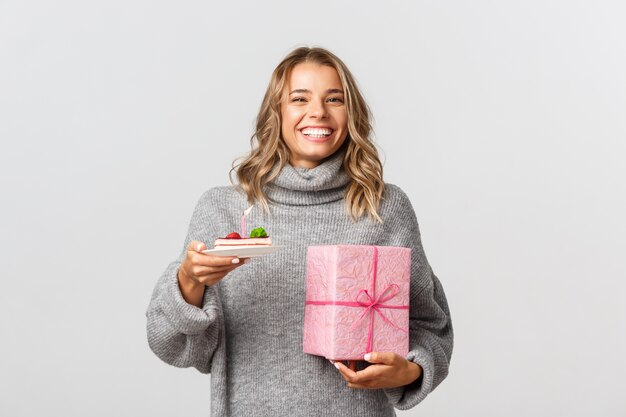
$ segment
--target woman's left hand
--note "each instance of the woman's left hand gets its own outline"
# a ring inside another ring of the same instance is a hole
[[[393,388],[406,385],[418,379],[422,374],[422,367],[393,352],[373,352],[365,356],[366,361],[373,364],[360,371],[356,371],[356,361],[350,361],[350,368],[339,361],[333,362],[350,388],[372,389],[387,388]]]

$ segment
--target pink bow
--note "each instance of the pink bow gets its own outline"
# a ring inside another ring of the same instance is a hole
[[[382,308],[403,309],[408,309],[408,306],[402,306],[388,305],[382,304],[385,302],[396,296],[399,291],[399,286],[395,284],[391,284],[375,299],[373,299],[366,289],[360,290],[355,299],[356,303],[366,309],[363,312],[350,328],[351,332],[357,325],[369,312],[370,314],[366,352],[372,352],[373,335],[374,311],[378,313],[385,322],[401,332],[407,333],[407,331],[399,327],[385,316],[380,309]],[[362,301],[360,300],[362,293],[366,296],[368,301]],[[391,294],[385,296],[386,293],[391,290]]]

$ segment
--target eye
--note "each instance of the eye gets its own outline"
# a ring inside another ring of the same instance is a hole
[[[292,97],[290,101],[292,102],[301,103],[306,102],[306,99],[303,97],[299,97],[295,96],[297,97]]]
[[[329,97],[327,101],[331,103],[343,103],[343,99],[339,97]]]

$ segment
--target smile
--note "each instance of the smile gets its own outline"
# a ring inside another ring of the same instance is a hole
[[[301,133],[305,136],[312,138],[317,138],[315,139],[324,138],[330,136],[333,132],[333,130],[329,128],[302,128]]]

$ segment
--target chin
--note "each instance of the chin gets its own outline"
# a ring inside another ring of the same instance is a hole
[[[321,162],[335,154],[336,151],[333,151],[333,148],[329,148],[321,151],[320,149],[313,151],[307,152],[303,152],[301,155],[303,158],[308,160],[313,161]]]

